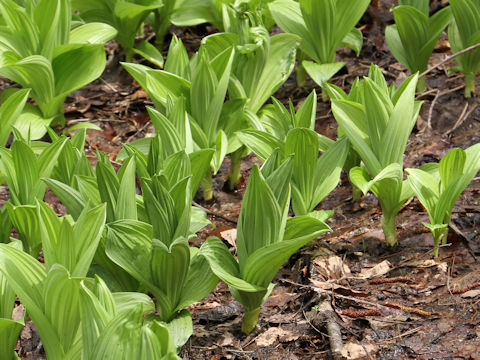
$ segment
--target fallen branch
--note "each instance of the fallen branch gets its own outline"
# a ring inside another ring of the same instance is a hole
[[[229,222],[236,225],[237,223],[237,221],[225,216],[218,213],[216,213],[206,208],[195,202],[193,202],[193,205],[203,210],[209,215],[220,218]]]
[[[439,63],[428,69],[419,75],[419,77],[422,77],[429,73],[435,69],[448,62],[458,56],[468,52],[476,49],[480,47],[480,43],[476,43],[478,44],[473,45],[458,52],[452,55],[447,57]]]

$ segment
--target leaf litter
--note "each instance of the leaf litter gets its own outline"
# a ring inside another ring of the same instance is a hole
[[[321,203],[320,208],[336,210],[329,222],[333,232],[306,246],[290,259],[277,276],[275,289],[264,305],[258,328],[247,337],[241,334],[241,306],[233,300],[225,284],[220,283],[208,297],[189,308],[194,320],[194,333],[180,354],[185,359],[320,359],[335,358],[330,341],[329,325],[338,324],[341,344],[340,354],[348,359],[428,359],[447,358],[480,359],[480,241],[477,228],[480,222],[479,179],[474,180],[455,205],[448,240],[449,246],[441,247],[439,260],[432,260],[433,239],[420,223],[428,219],[426,212],[417,201],[410,201],[400,212],[397,222],[400,244],[392,249],[385,245],[380,227],[380,213],[376,198],[368,195],[357,201],[351,201],[351,189],[344,174],[341,185]],[[68,125],[73,125],[77,119],[86,119],[102,127],[103,132],[87,131],[87,153],[92,160],[96,149],[106,152],[113,161],[123,143],[154,133],[144,107],[149,104],[145,93],[112,61],[101,79],[67,97],[65,108]],[[438,160],[454,146],[465,148],[480,141],[480,105],[477,98],[468,103],[471,112],[465,111],[461,85],[463,79],[457,77],[447,78],[441,67],[428,75],[427,84],[438,91],[416,95],[425,102],[406,150],[405,166],[410,167]],[[349,88],[356,76],[366,75],[369,63],[374,62],[383,67],[390,81],[400,81],[407,76],[406,70],[388,53],[383,42],[383,27],[390,18],[388,1],[373,1],[362,27],[366,43],[359,58],[355,58],[348,52],[338,54],[347,63],[345,71],[333,78],[333,82],[345,89]],[[241,201],[250,169],[259,160],[250,155],[242,165],[242,180],[234,192],[224,191],[228,166],[226,160],[215,180],[216,199],[211,203],[199,203],[210,211],[209,217],[214,225],[206,228],[194,242],[200,243],[208,236],[219,235],[233,248],[235,244],[235,227],[223,218],[238,219]],[[32,323],[28,320],[17,345],[23,359],[43,359],[38,333]],[[310,80],[302,90],[290,85],[294,82],[289,80],[275,96],[285,103],[291,98],[295,104],[301,103],[315,85]],[[336,126],[328,105],[320,102],[317,111],[317,131],[331,137],[336,137]],[[449,47],[441,42],[430,60],[430,65],[440,63]],[[193,27],[192,41],[185,41],[191,52],[199,45]],[[0,186],[0,203],[8,199],[8,189]],[[61,204],[52,197],[48,202],[61,213]],[[2,79],[1,88],[11,86],[7,80]],[[16,307],[16,314],[23,313],[20,305]],[[326,316],[322,304],[329,304]],[[114,43],[110,47],[113,55],[116,51]]]

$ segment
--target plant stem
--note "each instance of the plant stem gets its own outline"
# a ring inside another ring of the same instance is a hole
[[[211,169],[209,167],[204,177],[201,182],[201,186],[203,191],[203,197],[205,201],[209,201],[213,199],[213,186]]]
[[[231,161],[229,175],[229,189],[233,191],[238,182],[241,178],[241,164],[242,156],[244,151],[243,147],[242,147],[232,153],[231,156]]]
[[[422,92],[426,91],[427,87],[426,80],[426,76],[418,78],[418,80],[416,90],[418,92]]]
[[[396,217],[395,215],[383,214],[382,218],[381,219],[381,224],[385,237],[386,243],[391,246],[393,246],[397,244],[396,228]]]
[[[434,258],[437,259],[439,254],[439,248],[440,244],[445,245],[446,243],[448,232],[448,227],[443,230],[439,231],[434,231],[432,232],[434,239],[434,250],[433,255],[434,253]]]
[[[261,308],[259,307],[252,310],[247,310],[244,315],[242,323],[242,332],[247,335],[251,333],[255,328],[258,322],[258,320]]]
[[[328,92],[322,87],[322,93],[321,91],[322,101],[324,102],[328,102],[329,100]]]
[[[130,49],[125,48],[125,60],[127,63],[131,63],[133,60],[133,58],[134,54],[133,49],[129,48]]]
[[[302,65],[298,65],[296,69],[296,75],[297,85],[298,87],[302,87],[305,86],[306,82],[306,77],[307,77],[305,69]]]
[[[475,92],[475,73],[465,73],[465,86],[466,84],[464,96],[466,98],[471,98],[472,94],[476,93]]]
[[[361,199],[363,195],[363,192],[357,187],[353,185],[352,186],[352,200],[355,201]]]

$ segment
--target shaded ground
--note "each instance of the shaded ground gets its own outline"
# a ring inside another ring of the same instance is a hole
[[[223,282],[204,300],[189,307],[194,320],[194,334],[180,354],[185,359],[328,359],[332,356],[326,324],[339,323],[346,357],[352,359],[480,359],[480,239],[477,231],[480,220],[480,180],[474,180],[455,206],[448,239],[451,245],[441,248],[439,261],[432,261],[433,239],[420,222],[428,220],[426,212],[416,200],[408,201],[396,219],[400,244],[392,249],[385,245],[380,226],[380,209],[374,196],[368,195],[354,203],[351,198],[351,188],[345,175],[339,187],[321,204],[321,208],[336,210],[329,222],[333,232],[306,246],[285,265],[276,278],[277,287],[264,305],[257,329],[248,338],[240,333],[242,307],[233,300]],[[69,126],[85,118],[102,127],[104,132],[88,131],[86,152],[93,158],[97,149],[110,154],[113,161],[123,143],[154,132],[144,107],[150,103],[145,93],[117,64],[119,50],[114,43],[109,45],[110,65],[101,79],[67,98],[66,115]],[[407,148],[405,167],[416,167],[426,162],[437,161],[452,147],[465,148],[480,141],[480,104],[478,97],[467,101],[463,98],[463,76],[446,77],[446,69],[452,64],[446,64],[428,75],[429,91],[417,96],[425,102]],[[356,76],[365,76],[372,61],[383,67],[388,80],[400,82],[408,76],[405,69],[388,53],[382,38],[384,24],[390,20],[389,1],[376,1],[363,20],[365,45],[359,58],[355,58],[350,50],[339,51],[339,58],[348,64],[332,81],[347,90]],[[209,216],[215,226],[204,229],[192,243],[197,244],[214,234],[232,245],[235,237],[235,221],[238,216],[247,178],[253,163],[259,160],[250,155],[241,166],[244,178],[235,192],[225,192],[223,187],[229,163],[228,158],[215,180],[216,199],[212,204],[199,203],[211,212]],[[41,358],[42,350],[34,327],[29,323],[22,333],[18,347],[23,357],[32,359]],[[310,81],[305,88],[296,88],[293,76],[275,96],[285,102],[291,97],[296,105],[307,96],[314,86]],[[329,104],[319,102],[317,130],[331,137],[336,137],[336,125],[330,113]],[[173,29],[184,41],[191,51],[195,51],[202,36],[212,30],[208,26],[191,29]],[[449,52],[448,43],[440,42],[430,65],[438,64]],[[64,207],[51,195],[47,199],[60,214]],[[0,192],[2,199],[8,198],[8,192],[3,185]],[[4,81],[2,87],[10,85]]]

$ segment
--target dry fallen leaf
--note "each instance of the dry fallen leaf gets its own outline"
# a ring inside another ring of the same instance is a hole
[[[375,345],[371,344],[362,345],[355,343],[346,343],[343,347],[341,351],[342,356],[349,360],[352,359],[369,358],[369,355],[376,353],[378,349]]]
[[[480,289],[474,289],[476,290],[471,290],[466,292],[461,295],[462,298],[474,298],[480,295]]]
[[[327,280],[338,279],[350,276],[351,272],[349,268],[343,261],[339,256],[330,256],[327,258],[320,256],[313,260],[315,275],[321,278],[326,281]]]
[[[226,241],[233,247],[236,248],[237,230],[238,229],[233,228],[231,229],[220,232],[220,236]]]
[[[299,294],[291,293],[280,293],[282,294],[274,295],[270,296],[264,303],[263,306],[270,307],[277,307],[282,308],[289,302],[294,300],[299,297]]]
[[[279,327],[271,327],[266,331],[258,336],[255,341],[258,346],[266,347],[275,344],[278,338],[281,341],[292,341],[301,336],[294,335],[291,331],[285,330]]]
[[[377,277],[387,274],[391,269],[392,267],[391,263],[387,260],[385,260],[380,263],[376,265],[372,268],[362,269],[360,274],[359,277],[366,279]]]

